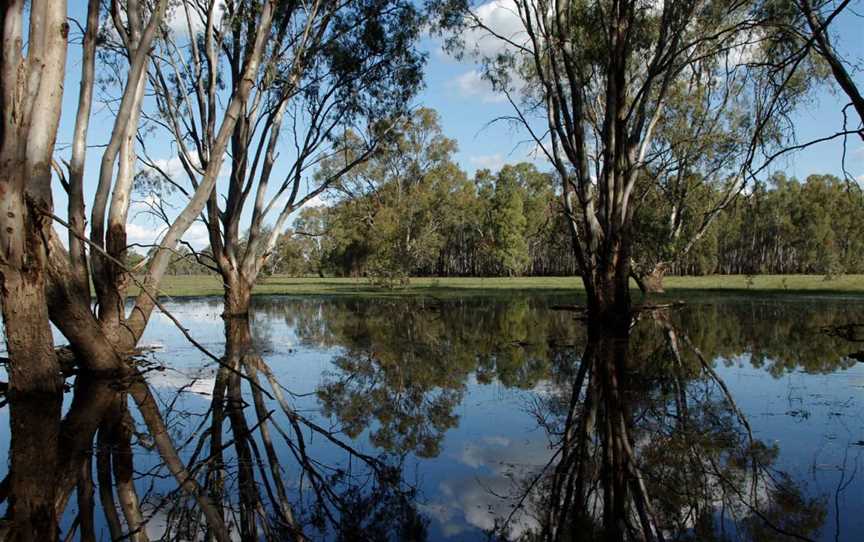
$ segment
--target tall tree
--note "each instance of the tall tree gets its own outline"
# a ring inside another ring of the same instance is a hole
[[[217,105],[213,103],[211,152],[213,159],[203,163],[200,180],[188,194],[189,200],[170,221],[166,232],[144,267],[143,287],[130,312],[125,307],[125,297],[133,277],[117,262],[125,261],[127,248],[127,221],[136,177],[138,156],[137,137],[144,101],[148,70],[154,47],[163,31],[167,0],[152,4],[131,0],[125,3],[113,2],[110,7],[110,29],[97,36],[99,2],[92,1],[84,41],[84,62],[68,182],[64,180],[64,186],[69,192],[69,251],[55,235],[51,235],[50,286],[48,300],[52,320],[69,341],[85,368],[100,371],[115,370],[122,366],[124,357],[138,342],[157,303],[155,293],[181,238],[204,208],[216,183],[241,105],[261,76],[261,61],[275,10],[274,2],[265,3],[257,13],[244,71],[219,110],[223,120],[217,127]],[[127,73],[116,81],[122,92],[109,140],[101,157],[97,187],[92,201],[89,235],[84,230],[83,166],[95,73],[95,47],[102,39],[103,57],[115,63],[116,73]],[[215,20],[220,1],[212,0],[201,7]],[[91,279],[98,303],[93,309],[91,302]]]
[[[548,0],[514,0],[505,5],[494,3],[477,6],[466,0],[445,0],[433,3],[441,10],[441,27],[452,30],[449,44],[457,50],[464,50],[465,35],[498,41],[502,47],[493,54],[481,55],[485,77],[514,105],[514,119],[521,122],[553,165],[561,185],[564,208],[594,321],[620,328],[628,326],[631,304],[629,284],[634,236],[633,218],[640,199],[636,184],[649,166],[665,154],[657,133],[675,87],[688,80],[699,79],[706,85],[728,85],[732,80],[727,73],[745,69],[743,59],[758,43],[758,15],[751,4],[725,0],[648,2],[636,0],[602,0],[583,2]],[[759,116],[751,121],[756,129],[749,140],[750,151],[761,143],[762,129],[784,103],[753,89],[757,79],[749,76],[738,85],[737,95],[757,101]],[[497,29],[489,10],[509,13],[517,31]],[[725,100],[709,101],[709,116],[727,108]]]
[[[518,185],[517,172],[514,167],[506,166],[498,173],[491,199],[490,220],[490,228],[492,232],[492,254],[497,266],[504,274],[511,275],[521,274],[528,263],[528,245],[526,239],[526,233],[527,221],[524,212],[524,204],[521,187]]]
[[[60,117],[68,32],[65,1],[33,0],[29,3],[29,25],[25,28],[25,1],[17,0],[0,4],[0,301],[7,344],[11,427],[29,430],[14,432],[10,444],[10,478],[8,490],[16,496],[9,504],[7,514],[11,524],[8,535],[14,540],[57,540],[57,519],[53,507],[57,458],[51,447],[58,440],[62,382],[58,361],[54,350],[46,299],[46,262],[48,252],[45,240],[52,230],[49,214],[54,209],[51,188],[51,163]],[[34,423],[46,411],[51,421],[46,424]],[[46,444],[49,451],[43,455],[37,452]]]
[[[243,409],[241,370],[254,374],[262,361],[253,344],[249,318],[252,290],[292,215],[348,172],[364,162],[390,132],[393,120],[401,117],[419,85],[422,57],[415,48],[421,20],[413,4],[404,0],[277,2],[227,0],[223,2],[224,16],[217,26],[212,5],[185,4],[186,36],[165,32],[150,76],[159,110],[150,120],[173,136],[187,181],[180,183],[161,170],[156,171],[183,194],[201,189],[201,176],[220,163],[226,148],[218,146],[221,135],[214,130],[215,110],[227,90],[245,87],[251,69],[261,56],[262,70],[253,69],[255,89],[238,98],[236,109],[224,113],[236,121],[230,132],[230,172],[225,185],[208,192],[205,217],[210,245],[209,265],[220,274],[224,285],[225,362],[216,380],[210,447],[215,459],[208,481],[213,498],[222,503],[221,440],[226,416],[235,434],[249,433]],[[240,460],[241,530],[244,539],[258,539],[260,498],[252,457],[254,450],[248,439],[236,439],[234,447]],[[279,492],[281,521],[297,532],[283,486]],[[272,7],[273,25],[264,31],[263,57],[258,51],[261,29],[259,12]],[[255,409],[263,431],[268,424],[266,410]],[[241,235],[243,220],[248,220],[248,234]]]
[[[363,262],[349,262],[349,266],[359,265],[367,274],[386,283],[406,281],[417,268],[433,264],[442,245],[451,188],[465,177],[452,160],[456,147],[455,141],[444,136],[441,130],[437,112],[422,107],[394,126],[391,136],[362,166],[351,171],[340,180],[335,191],[339,210],[335,217],[341,229],[354,230],[353,234],[343,235],[343,243],[339,250]],[[324,169],[334,167],[329,162]]]

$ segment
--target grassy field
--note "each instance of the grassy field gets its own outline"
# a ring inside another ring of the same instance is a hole
[[[373,286],[365,279],[337,278],[297,278],[282,276],[272,276],[255,286],[255,295],[339,295],[382,296],[427,295],[443,296],[452,295],[504,295],[521,292],[556,293],[578,294],[582,289],[579,277],[471,278],[413,278],[407,287],[390,289]],[[864,275],[846,275],[827,280],[822,275],[765,275],[749,278],[742,275],[714,275],[701,277],[668,277],[665,283],[667,291],[664,297],[687,297],[706,293],[731,294],[776,295],[790,294],[849,295],[864,296]],[[214,276],[166,276],[161,293],[173,297],[222,295],[221,282]]]

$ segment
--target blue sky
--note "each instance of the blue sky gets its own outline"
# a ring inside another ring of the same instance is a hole
[[[478,67],[469,59],[458,61],[444,53],[438,40],[427,36],[421,46],[428,54],[424,89],[416,99],[416,105],[430,107],[438,111],[444,134],[458,142],[457,162],[470,174],[481,168],[497,169],[502,165],[526,160],[534,144],[528,142],[528,134],[514,126],[504,123],[489,124],[493,119],[513,113],[509,104],[493,93],[488,84],[479,77]],[[793,118],[800,142],[832,133],[842,126],[841,108],[849,101],[829,88],[821,88],[815,93],[810,104],[796,113]],[[792,176],[802,178],[812,173],[830,173],[841,175],[842,140],[818,145],[780,160],[773,165],[773,171],[781,170]],[[90,201],[95,186],[101,150],[98,146],[108,141],[114,116],[99,99],[102,95],[97,90],[88,140],[89,146],[85,176],[86,201]],[[80,74],[80,47],[71,44],[64,95],[63,115],[58,136],[58,151],[70,142],[76,109]],[[864,62],[864,34],[861,30],[861,19],[851,15],[838,19],[835,34],[839,49],[849,58]],[[163,227],[137,212],[132,208],[129,231],[130,242],[151,242]],[[849,138],[846,168],[853,176],[864,178],[864,144],[858,139]],[[147,143],[151,157],[167,162],[177,157],[170,138],[163,134]],[[206,241],[203,225],[194,225],[186,239],[201,247]],[[82,0],[69,0],[72,16],[83,23],[86,2]],[[491,3],[487,8],[489,16],[496,19],[496,24],[509,25],[507,11],[493,9]],[[55,204],[59,215],[65,216],[65,198],[58,183]],[[860,85],[864,86],[864,78],[859,70],[855,75]],[[482,41],[481,48],[493,46]]]

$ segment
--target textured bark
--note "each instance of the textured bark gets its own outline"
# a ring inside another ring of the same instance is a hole
[[[24,1],[18,0],[0,4],[0,297],[9,359],[10,455],[7,516],[10,522],[6,537],[11,540],[50,542],[58,538],[57,517],[54,512],[62,381],[48,317],[45,289],[46,235],[52,228],[44,213],[52,209],[50,165],[60,116],[68,30],[65,1],[32,0],[29,5],[29,24],[26,55],[23,50]]]
[[[613,333],[629,328],[632,304],[629,284],[630,274],[630,242],[628,237],[622,235],[603,250],[596,253],[596,265],[587,273],[582,274],[588,297],[589,317],[595,325],[607,328]]]
[[[33,0],[30,4],[26,56],[23,50],[24,1],[3,2],[0,24],[0,296],[10,362],[9,369],[10,389],[30,392],[41,391],[52,393],[59,391],[61,385],[45,301],[45,273],[46,248],[43,239],[52,226],[43,213],[52,209],[50,166],[60,114],[68,30],[65,1]]]

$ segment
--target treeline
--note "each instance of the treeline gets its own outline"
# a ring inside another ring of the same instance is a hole
[[[557,195],[549,188],[553,183],[531,164],[517,164],[493,173],[482,169],[470,181],[461,170],[450,168],[447,175],[428,176],[409,187],[386,186],[377,195],[342,199],[333,205],[307,208],[299,216],[294,229],[280,238],[267,271],[273,274],[363,276],[384,282],[404,280],[410,276],[519,276],[574,275],[579,273]],[[670,265],[670,274],[775,274],[804,273],[832,275],[864,272],[864,199],[859,189],[832,175],[811,175],[802,182],[781,174],[757,186],[721,213],[692,251]]]
[[[749,195],[743,196],[719,217],[693,254],[674,266],[673,271],[678,274],[823,274],[830,277],[841,273],[864,273],[864,196],[859,186],[831,175],[810,175],[803,182],[778,173],[767,183],[757,184]]]
[[[505,167],[495,173],[482,169],[472,178],[454,166],[407,186],[385,186],[373,196],[340,199],[332,205],[304,208],[291,230],[281,236],[264,270],[268,274],[366,277],[385,284],[405,281],[411,276],[567,276],[579,273],[557,195],[551,191],[552,181],[533,165],[524,163]],[[692,251],[669,266],[670,275],[735,274],[825,274],[864,273],[864,197],[858,188],[832,175],[810,175],[803,182],[777,174],[767,183],[761,183],[720,214]],[[195,256],[185,247],[176,252],[168,271],[173,275],[193,275],[213,272],[199,262],[209,261],[206,253]],[[652,243],[646,232],[640,240]]]

